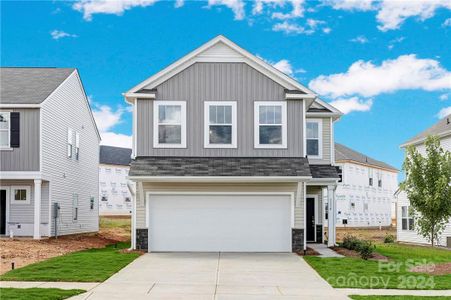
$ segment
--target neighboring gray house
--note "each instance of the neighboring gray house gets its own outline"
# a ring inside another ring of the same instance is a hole
[[[129,172],[132,150],[128,148],[124,148],[101,145],[100,150],[99,179],[99,209],[100,215],[130,215],[132,210],[132,198],[127,183],[127,177]]]
[[[0,235],[31,236],[36,239],[50,236],[86,232],[94,232],[98,230],[98,179],[99,145],[100,137],[81,81],[77,70],[68,68],[0,68],[1,83],[0,120],[0,203],[1,208],[0,219]]]
[[[333,124],[342,115],[338,110],[317,98],[314,93],[296,81],[222,36],[218,36],[125,93],[125,100],[133,106],[133,158],[128,178],[137,186],[132,192],[135,198],[132,216],[132,247],[157,251],[217,251],[286,252],[306,250],[306,242],[322,242],[324,209],[323,196],[329,197],[330,215],[335,216],[334,192],[339,178],[335,165]],[[331,218],[329,244],[335,244],[335,218]]]

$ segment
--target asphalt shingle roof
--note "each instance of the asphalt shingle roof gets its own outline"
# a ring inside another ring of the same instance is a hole
[[[329,178],[338,179],[339,177],[338,170],[337,172],[337,167],[329,165],[310,165],[310,170],[313,178]]]
[[[394,171],[399,171],[394,167],[381,161],[379,161],[368,156],[343,145],[335,142],[335,159],[337,162],[347,160],[353,161],[369,165],[373,165],[379,167],[393,170]]]
[[[311,176],[309,164],[306,158],[247,157],[139,157],[132,161],[129,175],[132,176]]]
[[[406,145],[410,144],[424,140],[427,136],[434,135],[440,135],[446,133],[451,133],[451,114],[450,114],[437,122],[437,123],[420,133],[415,136],[403,144]]]
[[[109,146],[102,146],[104,145],[100,146],[99,163],[102,164],[122,165],[129,166],[129,164],[130,166],[132,149]]]
[[[39,104],[45,100],[75,69],[73,68],[33,68],[11,67],[2,67],[0,70],[0,96],[2,104]]]

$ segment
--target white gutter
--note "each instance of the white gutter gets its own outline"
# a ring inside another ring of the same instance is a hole
[[[160,182],[296,182],[304,180],[305,181],[311,180],[313,178],[310,176],[129,176],[128,179],[133,181]]]

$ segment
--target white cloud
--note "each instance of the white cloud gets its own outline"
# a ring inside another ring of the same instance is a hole
[[[441,101],[445,101],[449,99],[449,94],[447,93],[440,95],[439,98]]]
[[[325,2],[331,5],[334,9],[341,10],[349,10],[362,11],[366,11],[374,9],[373,4],[373,0],[327,0]]]
[[[361,35],[358,36],[354,38],[349,40],[352,42],[363,44],[364,44],[369,42],[367,38],[365,36]]]
[[[446,107],[442,109],[438,112],[437,117],[441,119],[451,114],[451,106],[447,107]]]
[[[92,20],[92,16],[95,14],[110,14],[121,15],[127,10],[131,9],[135,7],[144,7],[149,6],[154,4],[157,0],[99,0],[79,0],[72,5],[73,9],[77,10],[83,13],[83,18],[88,21]]]
[[[130,110],[127,108],[120,107],[114,110],[108,105],[100,105],[93,104],[94,107],[93,112],[94,117],[102,139],[101,144],[104,145],[109,145],[121,147],[131,147],[132,143],[132,139],[131,136],[113,132],[112,130],[114,127],[122,122],[122,117],[124,113]]]
[[[208,0],[208,7],[217,6],[225,6],[229,8],[233,11],[235,20],[243,20],[245,16],[244,1],[242,0]]]
[[[346,98],[348,99],[341,98],[337,99],[329,103],[345,114],[347,114],[354,111],[358,111],[362,112],[369,111],[371,108],[374,100],[370,99],[363,100],[356,97]]]
[[[320,27],[325,34],[330,33],[331,29],[325,26],[327,23],[321,20],[311,19],[307,19],[304,26],[303,26],[285,21],[281,23],[277,23],[273,25],[272,30],[276,32],[283,32],[287,34],[301,34],[310,35],[316,32]]]
[[[399,90],[406,90],[419,89],[429,91],[433,91],[451,89],[451,72],[443,68],[438,61],[431,59],[420,59],[412,54],[410,55],[402,55],[395,59],[383,61],[380,65],[375,65],[370,61],[366,62],[362,60],[357,61],[351,65],[346,72],[329,75],[322,75],[314,79],[310,82],[309,87],[320,94],[334,98],[358,95],[365,97],[370,97],[385,93],[395,92]]]
[[[395,45],[396,44],[400,43],[405,40],[405,37],[401,36],[401,37],[396,38],[390,41],[388,46],[387,46],[389,50],[393,49]]]
[[[283,20],[303,17],[304,13],[304,4],[305,0],[256,0],[253,5],[252,12],[253,15],[258,15],[263,13],[265,9],[270,13],[273,19],[278,19]],[[291,11],[287,12],[280,11],[280,9],[284,9],[287,5],[291,7]]]
[[[57,39],[66,38],[68,37],[75,38],[79,36],[75,34],[71,34],[63,31],[58,30],[54,30],[50,32],[52,39],[59,40]]]
[[[303,4],[304,6],[304,0],[289,0],[291,1],[286,1],[289,2],[292,6],[292,11],[288,13],[276,12],[273,13],[272,16],[273,19],[279,19],[283,20],[295,18],[303,17],[304,13],[304,9]]]
[[[451,27],[451,18],[447,18],[443,23],[442,26],[445,27]]]
[[[184,6],[184,0],[176,0],[175,4],[174,5],[175,8],[179,8],[183,6]]]
[[[291,65],[289,61],[285,59],[283,59],[273,64],[274,67],[280,71],[286,74],[291,76],[293,74],[293,70]]]

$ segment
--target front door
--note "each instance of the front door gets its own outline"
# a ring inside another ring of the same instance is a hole
[[[6,190],[0,190],[0,235],[5,235],[6,233],[6,200],[7,202],[6,195]]]
[[[307,217],[306,222],[307,240],[309,242],[314,242],[315,240],[315,199],[313,198],[307,198],[306,201],[306,217]]]

